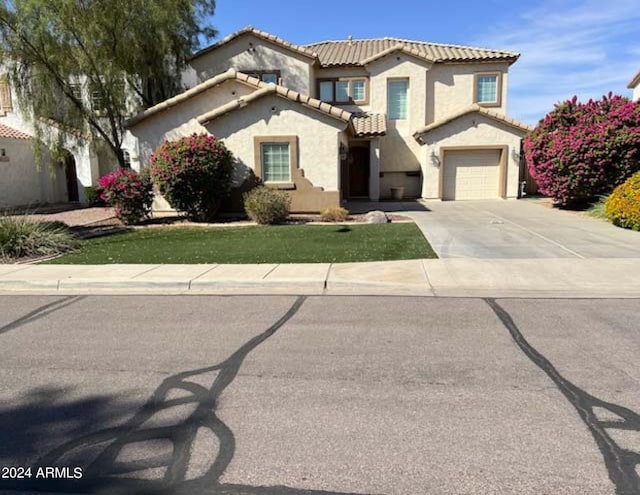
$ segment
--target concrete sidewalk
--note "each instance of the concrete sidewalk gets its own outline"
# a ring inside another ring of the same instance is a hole
[[[0,293],[28,292],[61,294],[94,293],[198,294],[249,294],[364,295],[375,294],[460,297],[604,297],[614,298],[640,297],[640,259],[429,259],[398,261],[331,264],[186,265],[0,265]]]

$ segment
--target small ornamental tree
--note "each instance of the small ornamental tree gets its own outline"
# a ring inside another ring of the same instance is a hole
[[[232,182],[233,156],[223,142],[208,134],[195,134],[175,141],[165,141],[154,153],[151,158],[150,174],[154,183],[172,207],[179,211],[186,213],[189,218],[196,221],[209,221],[215,217],[220,207],[221,202],[230,191]]]
[[[98,179],[98,185],[101,199],[114,208],[117,218],[127,225],[137,223],[149,217],[153,200],[152,184],[147,173],[140,174],[132,169],[120,168]]]
[[[525,140],[524,149],[527,166],[541,193],[550,197],[562,206],[574,206],[589,202],[599,195],[606,195],[640,168],[640,105],[620,96],[610,94],[599,100],[590,100],[585,103],[579,102],[575,96],[570,100],[559,104],[543,119]]]

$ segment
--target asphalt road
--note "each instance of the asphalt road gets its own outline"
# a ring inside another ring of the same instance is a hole
[[[0,298],[0,466],[33,468],[30,480],[0,479],[0,490],[69,493],[205,493],[301,495],[342,494],[640,494],[640,300],[576,300],[404,298],[396,297],[287,297],[4,296]],[[37,467],[68,467],[48,475]],[[68,479],[76,474],[75,468],[82,468],[82,479]]]

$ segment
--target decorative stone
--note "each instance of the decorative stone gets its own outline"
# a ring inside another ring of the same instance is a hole
[[[381,224],[390,222],[390,221],[386,214],[383,211],[377,210],[375,211],[371,211],[366,214],[364,218],[365,222],[375,224]]]

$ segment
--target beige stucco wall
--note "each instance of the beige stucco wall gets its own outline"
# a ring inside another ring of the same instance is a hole
[[[484,72],[502,72],[502,90],[501,107],[491,107],[492,110],[506,115],[507,109],[508,63],[496,64],[434,64],[427,74],[427,85],[429,89],[426,94],[426,124],[443,119],[450,115],[461,111],[473,104],[474,90],[474,74]]]
[[[327,191],[339,191],[339,150],[340,134],[345,128],[347,124],[277,96],[266,96],[244,109],[230,113],[209,123],[206,128],[213,134],[223,139],[227,146],[233,153],[239,165],[237,169],[242,176],[243,166],[255,170],[254,136],[298,136],[299,166],[304,172],[304,176],[316,187],[322,187]]]
[[[129,133],[138,140],[127,138],[127,146],[132,147],[132,166],[137,169],[146,167],[153,152],[163,141],[176,139],[195,133],[209,132],[196,121],[197,117],[230,101],[246,95],[256,90],[236,81],[227,81],[169,109],[158,113],[140,122],[129,129]]]
[[[633,100],[636,101],[640,101],[640,84],[639,84],[634,88],[633,93]]]
[[[524,133],[515,129],[476,113],[465,116],[423,135],[426,144],[422,147],[423,167],[423,181],[422,194],[423,198],[438,198],[439,175],[441,171],[441,164],[438,163],[441,147],[473,146],[508,146],[507,179],[507,198],[516,198],[518,193],[520,150],[520,143]]]
[[[425,124],[425,112],[426,74],[430,65],[404,54],[395,53],[371,63],[367,67],[371,75],[370,86],[370,105],[365,109],[377,113],[387,113],[387,81],[392,78],[409,78],[409,111],[407,120],[387,121],[387,135],[381,140],[380,151],[381,157],[380,172],[397,172],[414,171],[420,169],[420,147],[412,137],[415,130]]]
[[[11,206],[20,206],[66,201],[66,185],[64,171],[59,165],[48,166],[49,162],[47,155],[42,158],[42,166],[38,166],[32,149],[30,141],[4,138],[0,138],[0,148],[5,150],[6,157],[0,161],[0,208]]]
[[[501,105],[491,110],[507,114],[508,63],[472,64],[430,64],[405,54],[393,53],[370,64],[366,67],[316,69],[315,78],[348,77],[370,75],[369,104],[344,106],[346,110],[354,112],[361,111],[387,114],[387,82],[389,78],[409,78],[409,97],[410,105],[408,119],[403,121],[388,121],[387,135],[380,140],[380,168],[379,193],[381,198],[390,197],[390,187],[404,186],[406,196],[420,196],[425,189],[424,181],[414,173],[425,168],[423,148],[413,139],[413,133],[420,127],[468,108],[473,103],[474,91],[474,74],[480,72],[502,72],[502,86]],[[489,136],[478,136],[482,140],[487,139],[492,144]],[[319,96],[314,86],[315,96]],[[441,136],[447,138],[446,131]]]
[[[283,85],[289,88],[305,94],[310,94],[312,77],[310,65],[314,63],[312,59],[283,48],[247,33],[217,48],[194,59],[190,63],[196,72],[198,79],[202,81],[232,68],[240,71],[255,70],[280,70],[282,79]]]

